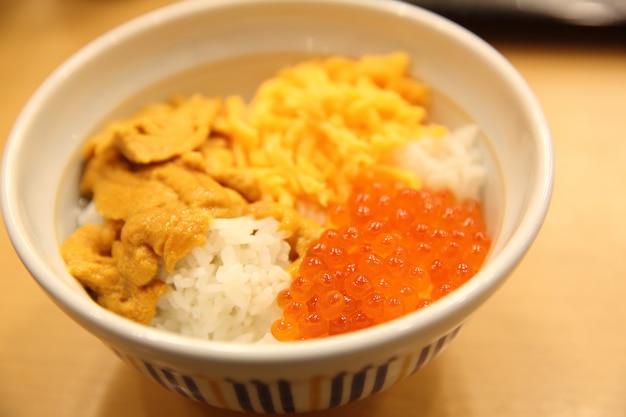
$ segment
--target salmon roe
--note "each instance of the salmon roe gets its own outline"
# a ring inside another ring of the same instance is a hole
[[[309,247],[289,288],[280,293],[277,301],[283,316],[272,324],[271,331],[275,338],[281,341],[304,340],[349,332],[388,321],[427,306],[457,288],[471,278],[481,266],[492,243],[486,232],[481,205],[473,200],[458,202],[450,191],[435,192],[424,189],[413,189],[394,182],[368,182],[357,187],[346,203],[330,209],[328,215],[332,228],[326,229],[315,243]]]

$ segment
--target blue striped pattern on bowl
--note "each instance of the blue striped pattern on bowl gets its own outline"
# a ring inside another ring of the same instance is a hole
[[[451,343],[460,330],[460,326],[414,353],[401,357],[392,357],[382,364],[368,366],[356,373],[340,372],[330,377],[321,375],[310,379],[293,381],[281,379],[273,381],[262,381],[258,380],[240,381],[228,378],[219,380],[213,379],[206,375],[188,375],[156,365],[122,352],[113,348],[114,352],[125,362],[164,387],[190,399],[216,407],[236,411],[270,414],[281,414],[321,410],[346,404],[369,396],[383,390],[415,373],[438,355]]]

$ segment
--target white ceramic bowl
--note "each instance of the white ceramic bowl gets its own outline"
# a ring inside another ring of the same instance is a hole
[[[15,123],[6,147],[2,169],[2,206],[5,223],[14,247],[29,271],[54,302],[79,324],[104,342],[126,362],[169,389],[193,399],[227,409],[270,413],[299,412],[326,408],[357,400],[386,388],[417,371],[448,345],[466,320],[500,286],[525,253],[538,232],[548,208],[553,178],[552,151],[550,135],[539,105],[523,79],[506,60],[484,42],[462,28],[434,14],[403,3],[388,1],[350,0],[211,0],[181,2],[134,20],[102,36],[75,54],[47,79],[30,100]],[[483,269],[467,284],[426,309],[388,323],[358,332],[304,343],[263,346],[238,345],[191,340],[132,323],[98,307],[66,271],[59,253],[59,242],[74,229],[79,165],[78,150],[82,141],[105,121],[125,114],[146,102],[164,98],[172,92],[188,92],[199,87],[209,94],[239,93],[250,94],[259,81],[280,67],[306,54],[334,53],[355,56],[395,51],[406,50],[414,59],[411,71],[434,88],[433,118],[453,127],[472,120],[481,127],[490,174],[484,197],[489,230],[493,238],[492,251]]]

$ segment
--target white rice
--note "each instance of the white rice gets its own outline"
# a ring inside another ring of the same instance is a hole
[[[169,291],[159,299],[156,316],[150,325],[188,336],[208,340],[249,343],[273,340],[269,332],[271,324],[281,313],[275,302],[277,294],[289,285],[291,278],[285,268],[289,265],[289,246],[285,240],[285,234],[278,229],[278,221],[272,218],[258,220],[248,217],[230,219],[217,219],[213,221],[204,246],[193,249],[190,254],[178,262],[176,271],[171,274],[163,272],[161,278],[169,285]]]
[[[400,166],[406,169],[415,171],[421,179],[425,187],[436,190],[449,189],[460,199],[466,199],[470,198],[480,200],[481,189],[486,179],[487,172],[481,151],[478,146],[478,127],[474,125],[466,125],[448,133],[443,138],[424,137],[410,141],[395,153],[395,162]]]

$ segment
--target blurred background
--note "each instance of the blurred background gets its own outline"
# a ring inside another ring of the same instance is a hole
[[[541,233],[525,259],[494,298],[477,313],[448,351],[406,382],[372,398],[315,416],[329,416],[526,417],[624,417],[626,413],[626,331],[626,264],[622,260],[626,244],[626,133],[626,27],[624,23],[626,0],[406,0],[430,8],[469,28],[503,54],[522,74],[542,104],[553,135],[556,158],[556,181],[551,208]],[[240,416],[199,405],[166,391],[122,364],[108,349],[69,320],[40,290],[16,257],[4,229],[0,230],[0,417],[181,416]],[[174,0],[0,0],[0,143],[3,147],[12,125],[27,100],[49,73],[86,43],[126,21]]]

